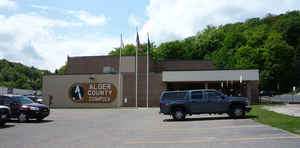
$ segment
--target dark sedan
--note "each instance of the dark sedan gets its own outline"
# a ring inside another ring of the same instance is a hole
[[[265,96],[272,97],[275,95],[278,95],[280,93],[273,91],[263,91],[265,90],[259,92],[260,97],[261,96]]]
[[[35,103],[30,99],[24,96],[18,95],[12,95],[8,94],[10,95],[0,95],[0,102],[3,102],[3,105],[10,107],[11,111],[10,117],[13,118],[17,118],[19,122],[25,122],[30,119],[36,119],[39,121],[43,120],[43,119],[49,115],[50,111],[48,107],[42,104]]]
[[[4,106],[0,105],[0,126],[6,125],[4,124],[8,121],[9,117],[9,114],[10,112],[8,107],[6,106]],[[0,103],[1,105],[1,101]]]

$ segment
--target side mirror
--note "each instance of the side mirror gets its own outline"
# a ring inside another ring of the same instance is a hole
[[[225,96],[223,95],[220,97],[223,99],[225,99]]]

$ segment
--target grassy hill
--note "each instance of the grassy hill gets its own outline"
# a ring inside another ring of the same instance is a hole
[[[46,74],[50,74],[50,72],[49,71],[41,70],[38,69],[33,67],[29,67],[19,63],[10,62],[4,59],[2,61],[0,58],[0,86],[12,86],[15,88],[25,89],[40,90],[41,88],[41,81],[42,71]]]

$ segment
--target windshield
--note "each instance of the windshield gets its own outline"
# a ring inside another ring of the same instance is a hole
[[[30,104],[34,103],[32,100],[24,96],[16,96],[18,97],[14,97],[15,101],[21,104]]]

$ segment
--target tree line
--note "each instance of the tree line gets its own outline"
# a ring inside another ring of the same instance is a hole
[[[274,90],[284,92],[290,91],[293,86],[300,86],[300,79],[299,81],[300,69],[300,11],[293,11],[278,15],[268,14],[262,18],[253,18],[245,20],[247,21],[217,26],[208,26],[203,30],[194,35],[181,40],[177,40],[163,43],[157,46],[153,43],[150,45],[152,46],[150,54],[155,61],[159,61],[169,59],[194,60],[212,60],[215,65],[218,69],[259,69],[259,78],[260,76],[259,88],[265,90]],[[135,45],[131,44],[127,44],[123,50],[122,48],[122,55],[135,55],[136,49]],[[145,55],[147,50],[147,44],[145,43],[141,45],[143,50],[138,53],[140,55]],[[111,55],[119,55],[120,48],[116,48],[108,54]]]
[[[40,90],[42,86],[41,80],[42,76],[42,74],[51,74],[51,72],[46,70],[40,70],[36,68],[26,66],[20,63],[16,63],[7,61],[8,60],[2,59],[4,60],[0,60],[0,86],[12,87],[17,88],[23,89]]]

